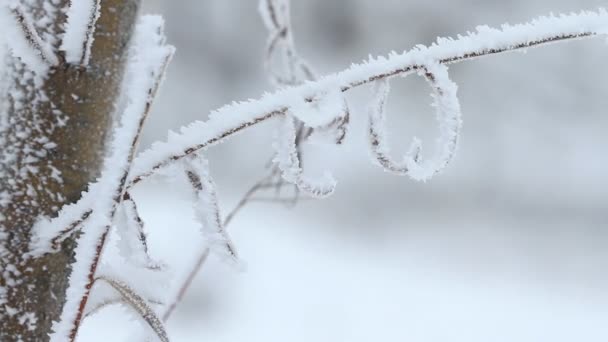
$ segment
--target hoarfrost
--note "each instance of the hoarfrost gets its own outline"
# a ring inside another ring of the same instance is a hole
[[[192,188],[192,199],[194,204],[195,216],[199,222],[202,234],[206,243],[208,244],[212,251],[216,251],[220,254],[228,257],[235,261],[238,259],[237,253],[235,248],[223,226],[218,202],[215,183],[212,178],[209,169],[208,161],[202,156],[198,155],[186,161],[184,166],[185,170],[185,174]]]
[[[457,86],[449,79],[446,66],[435,63],[431,63],[417,68],[419,74],[425,78],[433,90],[432,96],[434,101],[432,106],[436,108],[436,114],[439,125],[440,135],[437,140],[434,158],[420,162],[420,158],[422,147],[421,141],[415,137],[407,153],[399,163],[391,159],[387,133],[385,109],[390,89],[388,79],[377,80],[374,89],[374,98],[369,110],[369,143],[375,160],[387,171],[402,175],[408,175],[413,179],[423,181],[427,180],[447,166],[455,154],[461,125],[460,105],[456,94]]]
[[[312,99],[318,94],[338,88],[343,92],[388,77],[400,75],[404,76],[416,72],[416,67],[459,62],[488,54],[517,51],[560,41],[566,39],[579,39],[608,33],[608,14],[603,8],[595,12],[584,12],[556,17],[541,17],[525,24],[513,25],[503,25],[501,29],[489,30],[481,28],[477,31],[454,39],[440,38],[428,48],[421,45],[400,54],[391,53],[387,58],[372,58],[368,61],[360,64],[354,64],[345,71],[324,77],[314,83],[279,90],[272,94],[266,94],[256,101],[239,102],[213,111],[206,122],[198,121],[182,128],[179,133],[170,135],[166,142],[155,143],[147,150],[141,153],[134,162],[131,184],[141,181],[158,170],[197,151],[203,150],[228,138],[260,121],[279,116],[284,116],[292,105],[293,99]],[[456,142],[455,138],[452,143],[443,142],[438,158],[420,163],[409,162],[412,169],[409,173],[415,179],[426,180],[444,166],[451,157]],[[437,98],[439,110],[454,114],[456,102],[451,99],[455,89],[447,78],[440,76],[439,81],[447,84],[446,95]],[[440,136],[446,138],[456,132],[454,128],[459,128],[459,121],[444,119],[446,131],[442,131]],[[443,73],[440,67],[436,67],[438,73]]]
[[[284,179],[289,182],[297,185],[299,189],[312,196],[317,197],[325,197],[331,195],[335,189],[336,181],[330,173],[325,172],[322,178],[318,179],[311,179],[303,175],[303,171],[301,167],[298,152],[296,146],[296,134],[294,118],[288,114],[281,119],[281,124],[278,129],[277,134],[277,138],[273,146],[276,152],[276,155],[273,161],[281,171]]]
[[[95,32],[95,25],[100,15],[100,0],[71,0],[69,8],[67,12],[67,21],[64,35],[60,49],[64,51],[67,63],[78,64],[84,66],[88,65]]]

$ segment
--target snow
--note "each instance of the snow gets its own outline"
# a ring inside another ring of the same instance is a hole
[[[89,60],[95,32],[95,25],[100,15],[100,0],[71,0],[67,15],[67,21],[63,38],[60,49],[65,52],[66,62],[86,66]]]
[[[505,211],[493,216],[466,209],[445,213],[440,219],[426,211],[408,210],[392,204],[390,217],[379,226],[368,226],[368,209],[353,214],[355,219],[346,221],[330,208],[315,201],[312,205],[300,204],[294,211],[254,204],[230,229],[248,266],[247,272],[237,273],[216,258],[209,258],[188,296],[168,326],[169,336],[176,341],[343,341],[363,342],[377,339],[443,342],[447,340],[476,342],[497,341],[570,341],[583,338],[587,341],[602,341],[607,335],[604,326],[607,317],[604,268],[607,253],[603,247],[606,237],[602,232],[602,222],[582,224],[573,218],[551,217],[538,223]],[[178,273],[187,267],[198,250],[197,225],[179,191],[172,186],[145,184],[137,195],[144,218],[151,223],[151,248],[156,255],[168,260]],[[83,341],[131,341],[136,324],[127,320],[119,309],[109,309],[86,323],[81,336]],[[420,200],[431,206],[445,207],[455,199],[442,198],[449,190]],[[357,183],[348,183],[341,200],[358,195]]]
[[[129,149],[136,137],[128,134],[135,134],[140,124],[141,116],[145,111],[146,105],[152,95],[148,90],[153,88],[160,81],[157,68],[161,65],[166,65],[169,57],[175,52],[173,47],[164,45],[166,40],[160,33],[159,28],[164,24],[162,18],[158,16],[143,16],[137,30],[138,38],[135,38],[134,57],[130,64],[126,82],[130,85],[126,97],[128,104],[124,116],[131,115],[130,121],[123,117],[122,129],[116,131],[116,139],[121,138],[123,146],[117,147],[115,141],[116,155],[122,152],[127,153],[126,158],[131,158]],[[85,213],[89,212],[101,194],[97,192],[100,186],[92,187],[87,193],[83,193],[80,200],[76,203],[64,206],[59,213],[57,217],[53,219],[42,217],[34,228],[34,237],[32,241],[32,252],[35,256],[50,251],[50,243],[53,238],[61,235],[62,230],[81,219]],[[106,161],[107,168],[115,167],[124,163]],[[98,180],[98,185],[106,180]],[[126,135],[119,135],[124,131]]]
[[[148,257],[143,224],[140,226],[137,220],[137,214],[134,201],[127,201],[123,200],[116,214],[114,233],[120,238],[117,243],[119,256],[131,263],[143,268],[153,265],[152,261]]]
[[[313,128],[318,128],[330,125],[333,122],[343,119],[346,113],[346,106],[344,94],[341,91],[340,87],[336,85],[325,92],[317,94],[313,99],[295,98],[289,102],[292,104],[288,112],[307,126]]]
[[[164,45],[162,30],[163,20],[157,16],[143,16],[137,26],[134,39],[132,58],[129,64],[125,84],[128,101],[114,135],[109,151],[109,155],[104,162],[102,174],[98,182],[90,186],[90,193],[95,196],[95,201],[91,207],[92,214],[83,225],[82,232],[75,253],[75,258],[67,292],[67,300],[64,306],[60,321],[54,323],[51,341],[65,341],[72,332],[76,322],[83,319],[78,309],[83,300],[87,299],[91,290],[86,286],[92,284],[99,258],[102,256],[117,208],[118,202],[122,196],[133,152],[138,140],[139,131],[151,99],[157,88],[168,60],[173,54],[173,47]],[[75,211],[74,207],[87,207],[78,202],[69,212]],[[63,229],[60,225],[54,229]]]
[[[236,249],[223,227],[221,214],[217,198],[216,186],[211,175],[208,162],[204,157],[199,155],[187,161],[184,167],[185,175],[191,186],[192,201],[196,218],[199,224],[204,241],[208,245],[203,248],[208,248],[222,256],[237,261],[237,257]]]
[[[276,151],[276,155],[273,161],[281,171],[283,179],[289,182],[297,185],[300,190],[314,197],[326,197],[332,194],[335,189],[336,182],[332,175],[326,171],[321,179],[311,179],[303,175],[303,171],[301,167],[298,152],[296,146],[296,133],[294,119],[292,116],[288,115],[281,119],[281,124],[277,130],[277,139],[273,145]]]
[[[437,140],[435,157],[421,162],[420,159],[422,147],[421,141],[417,138],[413,139],[408,152],[400,162],[391,160],[386,127],[386,116],[385,111],[386,103],[390,90],[388,79],[379,80],[374,90],[374,98],[369,110],[369,141],[372,152],[376,161],[387,171],[401,175],[409,175],[412,179],[423,181],[430,179],[433,175],[444,169],[455,155],[461,126],[461,116],[459,100],[456,94],[457,86],[449,78],[446,66],[435,63],[426,65],[418,70],[418,74],[426,79],[433,90],[432,94],[434,101],[433,105],[436,109],[437,120],[439,124],[440,136]]]
[[[545,17],[541,17],[526,24],[514,25],[504,25],[499,29],[490,30],[481,26],[478,31],[456,39],[448,38],[440,38],[429,47],[420,45],[409,51],[399,54],[392,54],[388,57],[379,57],[360,64],[354,64],[348,69],[342,72],[324,77],[318,81],[291,88],[279,90],[271,94],[266,94],[259,99],[236,103],[222,107],[212,112],[206,122],[196,121],[182,128],[179,133],[171,133],[165,142],[154,143],[148,150],[141,153],[134,162],[131,180],[137,182],[149,176],[158,170],[191,153],[217,144],[260,121],[284,114],[294,105],[294,99],[313,99],[322,94],[331,93],[337,86],[344,92],[358,86],[364,85],[382,78],[399,75],[404,76],[414,72],[421,66],[431,67],[436,64],[454,63],[473,58],[482,54],[516,51],[536,46],[560,41],[564,38],[584,38],[596,35],[604,35],[608,33],[608,13],[602,9],[595,12],[583,12],[575,14]],[[456,145],[444,141],[444,147],[435,165],[418,168],[414,163],[410,173],[414,178],[426,180],[431,176],[430,170],[443,167]],[[442,114],[445,110],[455,116],[456,104],[452,98],[454,88],[445,95],[438,98],[438,108]],[[443,118],[446,125],[441,127],[441,137],[446,138],[455,133],[459,123],[457,119]],[[449,82],[445,77],[440,76],[439,82]],[[314,120],[318,122],[319,118],[306,117],[307,120]]]
[[[17,22],[15,17],[7,5],[0,6],[0,28],[3,36],[2,40],[8,44],[9,50],[14,57],[18,58],[26,65],[28,69],[32,71],[37,75],[38,79],[45,76],[49,69],[49,65],[43,58],[41,52],[36,50],[29,42],[26,38],[24,33]],[[40,80],[36,83],[40,84]]]
[[[32,244],[32,252],[36,255],[51,251],[51,242],[62,230],[86,216],[81,225],[73,228],[82,230],[61,322],[55,322],[52,341],[62,341],[68,337],[81,317],[77,309],[90,295],[90,286],[96,280],[103,280],[114,288],[144,319],[164,342],[167,338],[162,324],[146,301],[162,294],[153,291],[145,298],[131,288],[140,290],[141,284],[133,286],[118,278],[109,277],[111,270],[93,279],[100,258],[112,237],[107,234],[117,231],[123,259],[129,260],[132,255],[129,245],[141,243],[127,224],[129,220],[116,220],[116,215],[124,190],[166,166],[182,162],[199,176],[200,189],[194,186],[197,218],[206,237],[228,246],[229,251],[234,257],[234,251],[221,225],[214,184],[204,161],[186,159],[261,121],[277,117],[281,123],[274,146],[278,154],[274,160],[282,172],[283,177],[311,195],[322,197],[333,193],[336,181],[327,174],[319,181],[303,176],[296,144],[296,120],[312,128],[329,126],[344,119],[347,111],[343,93],[357,86],[376,83],[376,92],[370,115],[371,144],[377,160],[390,171],[407,174],[417,180],[426,180],[447,166],[456,151],[461,119],[455,84],[449,78],[446,64],[457,62],[483,54],[526,48],[560,39],[608,33],[607,13],[601,9],[598,13],[586,12],[576,15],[540,18],[528,24],[503,27],[499,30],[480,26],[476,32],[457,39],[440,39],[430,47],[420,46],[408,52],[377,58],[315,81],[265,95],[259,100],[252,100],[223,107],[212,113],[206,122],[196,122],[169,136],[167,142],[155,144],[131,163],[142,124],[166,63],[174,50],[164,45],[164,38],[159,32],[163,21],[158,17],[144,17],[137,30],[133,55],[125,82],[126,106],[114,136],[101,178],[92,186],[79,203],[64,208],[57,219],[42,218],[36,226],[36,237]],[[384,106],[389,92],[388,79],[397,75],[406,76],[415,72],[425,77],[433,89],[440,133],[434,157],[420,162],[421,144],[416,139],[403,163],[390,160],[386,134]],[[69,10],[66,38],[62,45],[69,62],[87,64],[100,2],[73,2]],[[10,45],[11,52],[36,74],[44,74],[48,67],[30,43],[25,38]],[[290,63],[299,73],[305,67],[291,59]],[[29,155],[23,159],[34,161],[44,155]],[[268,13],[265,22],[278,26]],[[35,322],[36,317],[24,317],[22,322]],[[300,80],[293,72],[290,78],[300,85]],[[118,276],[126,270],[113,271]],[[148,279],[144,274],[135,278]],[[19,101],[19,93],[13,96]],[[114,224],[120,229],[112,230]]]
[[[429,212],[422,213],[422,222],[408,219],[408,228],[394,221],[390,224],[405,235],[388,242],[377,237],[376,226],[360,225],[363,237],[355,244],[347,234],[331,235],[327,241],[311,237],[310,229],[337,230],[331,223],[323,224],[309,216],[300,222],[294,222],[292,212],[289,218],[276,219],[276,210],[267,216],[257,209],[245,222],[261,222],[255,227],[246,227],[236,237],[248,244],[247,252],[255,264],[243,280],[224,275],[228,280],[217,285],[218,277],[205,276],[202,284],[217,291],[202,300],[192,297],[190,310],[206,309],[217,315],[217,297],[228,298],[229,313],[219,310],[220,320],[214,315],[198,316],[191,329],[210,340],[288,340],[292,341],[329,340],[365,341],[401,337],[405,340],[423,341],[465,340],[469,341],[506,340],[569,340],[592,336],[600,330],[607,314],[600,303],[587,303],[550,292],[551,283],[531,284],[537,276],[533,269],[528,276],[520,274],[522,268],[530,267],[528,258],[515,264],[512,278],[494,275],[479,280],[470,270],[485,267],[487,253],[505,263],[518,251],[494,251],[482,241],[474,240],[479,235],[463,233],[451,220],[428,225]],[[440,140],[434,158],[418,163],[421,146],[419,141],[412,145],[409,164],[415,170],[414,177],[423,179],[445,165],[453,155],[460,122],[457,109],[458,103],[450,100],[456,89],[447,77],[447,69],[421,57],[420,63],[440,75],[445,70],[445,77],[438,80],[449,92],[445,99],[436,88],[435,100],[440,126]],[[277,161],[283,164],[288,178],[295,180],[299,174],[291,143],[295,119],[290,109],[304,102],[305,96],[297,96],[278,112],[286,139],[279,139],[281,157]],[[160,227],[191,224],[177,211],[181,208],[163,193],[157,197],[150,195],[142,197],[155,209],[146,211]],[[223,139],[201,130],[195,145],[182,145],[171,158],[191,154],[193,146],[201,150]],[[521,234],[515,249],[537,247],[539,241],[527,242],[528,234]],[[174,330],[175,337],[187,338],[183,326],[177,325]],[[503,227],[507,233],[521,226],[518,220]],[[161,215],[169,205],[174,205],[169,220]],[[383,183],[367,180],[366,186],[381,188]],[[375,215],[374,208],[364,208],[362,216]],[[317,96],[333,89],[329,85],[313,94]],[[480,219],[477,229],[484,230],[489,224]],[[234,115],[245,116],[249,107],[243,106],[243,112],[234,111]],[[173,254],[185,254],[183,246],[178,245]],[[237,291],[230,291],[230,282],[239,282]],[[443,210],[445,206],[432,202],[433,210]],[[246,118],[237,128],[255,121]],[[490,241],[491,246],[501,248],[503,244]],[[415,198],[410,204],[414,205],[425,198]],[[213,137],[209,145],[203,141],[205,137]],[[517,327],[514,332],[511,325],[505,329],[505,321]],[[166,245],[167,235],[157,245]],[[399,210],[404,210],[403,201],[399,200]],[[375,85],[389,85],[380,79]],[[381,91],[377,100],[389,94]],[[185,139],[174,134],[169,139]],[[172,230],[169,236],[175,238],[177,234]],[[587,301],[597,298],[589,294]],[[351,192],[354,197],[361,193]]]
[[[103,281],[113,287],[129,305],[129,307],[136,311],[148,324],[151,329],[156,333],[156,335],[161,342],[170,342],[163,324],[159,317],[155,314],[154,310],[146,304],[146,300],[140,297],[135,290],[126,284],[118,280],[105,277],[99,277],[98,280]]]

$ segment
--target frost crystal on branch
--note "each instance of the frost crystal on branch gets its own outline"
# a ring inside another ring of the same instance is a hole
[[[218,249],[212,247],[221,246],[224,250],[223,254],[235,260],[238,258],[236,250],[222,224],[216,191],[216,186],[211,176],[209,169],[208,161],[198,154],[193,159],[187,160],[184,166],[187,179],[191,186],[195,212],[195,217],[199,222],[202,233],[206,241],[212,249]]]
[[[461,62],[467,60],[504,52],[517,51],[566,40],[585,38],[608,33],[608,14],[601,8],[598,12],[583,12],[576,14],[546,17],[540,17],[527,24],[513,25],[504,25],[499,29],[489,29],[479,26],[478,31],[456,39],[440,38],[429,47],[419,46],[401,54],[392,54],[387,58],[382,57],[360,64],[355,64],[343,72],[326,76],[315,82],[280,90],[272,94],[267,94],[257,101],[239,102],[213,111],[206,122],[195,122],[181,129],[179,133],[170,135],[166,142],[153,144],[151,148],[141,153],[134,162],[130,186],[148,177],[160,169],[174,162],[220,142],[261,121],[280,116],[284,116],[293,105],[295,99],[313,99],[319,93],[326,93],[338,87],[342,92],[383,79],[399,75],[403,76],[416,72],[423,67]],[[455,148],[456,139],[451,143],[446,143],[448,137],[457,131],[453,129],[459,127],[459,122],[449,119],[441,120],[446,125],[441,129],[441,136],[446,138],[438,159],[420,164],[411,163],[417,171],[410,171],[410,175],[418,179],[428,179],[433,171],[442,168]],[[439,96],[437,100],[439,110],[455,115],[456,102],[450,99],[455,89],[439,68],[435,67],[440,76],[437,80],[448,85],[445,96]]]
[[[456,94],[457,86],[449,78],[446,66],[435,63],[431,63],[425,66],[417,67],[418,73],[425,78],[433,90],[432,94],[434,101],[433,105],[436,109],[436,114],[440,130],[440,135],[438,139],[434,158],[420,162],[420,157],[422,146],[418,139],[414,138],[409,150],[401,162],[393,161],[389,155],[389,148],[386,127],[385,107],[390,89],[388,79],[382,79],[376,82],[374,89],[374,99],[369,110],[369,140],[372,153],[379,164],[388,171],[398,174],[407,175],[416,180],[427,180],[447,166],[455,154],[461,125],[460,105]]]
[[[336,182],[332,175],[326,172],[321,179],[310,179],[304,176],[300,163],[299,157],[296,146],[296,135],[294,119],[291,115],[287,114],[281,121],[277,134],[277,141],[273,144],[277,154],[273,160],[282,172],[282,177],[289,182],[297,185],[300,190],[314,197],[325,197],[331,195],[335,189]]]
[[[155,333],[159,340],[163,342],[170,342],[163,323],[153,310],[140,295],[128,285],[120,281],[106,277],[100,277],[95,280],[103,281],[108,284],[119,293],[124,301],[144,320]]]

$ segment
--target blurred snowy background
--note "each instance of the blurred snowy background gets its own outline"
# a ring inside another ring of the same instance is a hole
[[[608,124],[606,86],[608,50],[604,41],[596,39],[545,47],[522,54],[507,54],[450,66],[451,78],[457,83],[464,117],[463,137],[456,160],[445,172],[425,184],[386,174],[369,162],[364,127],[369,88],[349,92],[353,124],[346,146],[338,149],[307,149],[305,161],[313,174],[329,166],[339,181],[337,191],[330,199],[300,202],[294,210],[273,204],[252,204],[245,209],[228,229],[246,265],[244,272],[212,257],[168,326],[174,341],[480,341],[608,341],[608,210],[608,155]],[[292,11],[297,49],[322,74],[338,71],[369,56],[408,49],[419,43],[429,44],[438,36],[455,36],[483,24],[497,26],[505,22],[518,23],[542,14],[594,9],[607,4],[601,0],[527,0],[499,1],[453,0],[421,1],[375,0],[293,1]],[[145,12],[161,13],[166,19],[169,40],[178,50],[145,135],[144,145],[165,137],[168,130],[207,116],[209,111],[231,101],[257,97],[271,88],[262,66],[266,33],[257,12],[257,0],[147,1]],[[175,279],[180,279],[199,253],[202,245],[181,191],[160,181],[139,188],[136,195],[151,233],[152,253],[174,266]],[[208,152],[225,214],[244,191],[264,174],[264,166],[271,154],[272,123],[256,128]],[[427,84],[413,76],[393,83],[389,118],[395,152],[403,151],[414,134],[432,145],[436,131]],[[112,309],[87,322],[82,334],[83,340],[114,341],[131,337],[124,310]]]

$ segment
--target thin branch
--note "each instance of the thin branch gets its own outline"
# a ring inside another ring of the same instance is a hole
[[[261,116],[254,117],[233,127],[224,128],[223,130],[216,132],[217,134],[201,143],[195,144],[184,149],[180,152],[169,156],[168,158],[156,163],[147,170],[139,173],[132,177],[126,188],[127,192],[135,185],[151,176],[161,169],[171,164],[213,145],[217,144],[234,135],[241,132],[246,129],[266,120],[284,115],[287,110],[286,106],[269,112],[264,112]],[[137,165],[134,165],[134,170],[137,171]],[[134,160],[136,163],[139,157]]]
[[[563,42],[561,41],[575,40],[597,36],[605,33],[601,32],[589,31],[588,32],[561,34],[558,33],[554,36],[540,39],[517,43],[512,45],[494,48],[487,48],[476,51],[468,51],[456,56],[444,56],[434,60],[441,64],[452,64],[487,56],[509,52],[515,52],[549,44]],[[381,79],[390,78],[395,76],[408,74],[413,70],[422,68],[423,64],[410,64],[391,70],[371,75],[363,79],[357,80],[345,85],[341,88],[343,92],[350,90],[359,86],[369,84]],[[431,49],[440,47],[440,43],[425,49]],[[461,41],[460,40],[450,40],[449,43]],[[502,34],[505,31],[497,31]],[[420,51],[412,50],[413,53]]]
[[[55,250],[59,250],[61,244],[64,240],[68,238],[78,229],[79,229],[90,216],[92,214],[92,210],[86,210],[78,220],[73,222],[67,227],[61,231],[60,231],[59,235],[55,236],[51,241],[51,247]]]
[[[110,298],[100,302],[90,309],[86,311],[85,315],[83,319],[84,320],[95,315],[104,309],[110,306],[120,304],[127,304],[122,297],[117,297],[113,298]],[[157,305],[164,305],[163,302],[157,300],[147,299],[147,302]]]
[[[268,183],[269,180],[275,177],[276,173],[271,173],[266,177],[262,179],[256,183],[248,190],[237,204],[232,210],[225,218],[223,224],[226,228],[231,222],[235,216],[247,203],[250,199],[258,190],[262,189],[275,187],[282,186],[283,182],[275,183]]]
[[[207,168],[207,161],[194,160],[186,165],[185,175],[193,189],[193,195],[196,205],[196,213],[202,226],[201,230],[205,230],[211,228],[213,234],[219,234],[228,254],[233,258],[237,258],[236,250],[222,223],[217,197],[215,189],[215,185]],[[200,155],[196,157],[202,158]]]
[[[186,279],[180,288],[176,297],[171,303],[166,310],[162,318],[164,322],[168,321],[177,306],[183,299],[188,290],[191,286],[193,281],[207,259],[210,253],[210,250],[207,246],[200,255],[196,262],[189,273]]]
[[[460,106],[456,91],[457,87],[455,83],[450,80],[446,66],[438,63],[432,63],[419,67],[418,74],[424,77],[432,88],[434,101],[433,105],[436,109],[440,135],[437,140],[436,151],[433,158],[420,162],[420,154],[422,145],[419,139],[414,138],[409,151],[400,162],[394,161],[389,154],[389,145],[386,129],[385,106],[390,90],[388,79],[383,79],[375,82],[374,93],[374,99],[369,111],[369,145],[376,160],[385,170],[400,175],[407,175],[416,180],[426,180],[442,170],[449,164],[455,154],[458,143],[458,138],[462,123]]]
[[[274,0],[266,0],[265,2],[266,10],[270,19],[270,21],[273,27],[278,30],[282,27],[281,26],[279,22],[278,11]],[[262,7],[265,4],[261,4]]]
[[[153,270],[160,270],[161,268],[159,264],[154,262],[149,252],[149,248],[147,236],[143,219],[142,219],[135,201],[128,192],[125,192],[122,199],[123,207],[124,208],[128,226],[127,229],[135,230],[136,236],[144,256],[145,258],[146,268]]]
[[[96,27],[97,22],[100,16],[100,4],[101,0],[93,0],[92,6],[90,10],[89,17],[87,24],[84,41],[82,43],[82,56],[79,63],[81,67],[86,67],[89,63]]]
[[[603,27],[595,20],[591,26],[599,32],[583,30],[580,25],[585,25],[585,21],[576,22],[576,26],[570,25],[566,28],[578,33],[563,33],[557,28],[549,33],[539,30],[538,35],[551,35],[537,39],[530,39],[530,34],[517,36],[518,42],[513,44],[513,34],[508,27],[501,31],[496,29],[493,41],[479,40],[475,34],[455,40],[443,40],[430,47],[419,47],[407,53],[371,61],[365,64],[354,65],[346,71],[328,76],[315,83],[309,83],[304,86],[281,90],[256,102],[246,102],[224,107],[212,113],[208,121],[195,123],[183,129],[181,133],[169,138],[167,142],[157,144],[141,154],[134,162],[134,176],[128,185],[127,190],[165,167],[194,153],[216,144],[256,124],[285,114],[291,105],[286,99],[300,98],[309,99],[325,88],[337,84],[342,92],[383,79],[401,75],[408,75],[420,68],[430,59],[442,64],[450,64],[506,52],[514,52],[548,44],[597,36]],[[587,15],[597,19],[608,19],[603,11],[600,15],[593,13]],[[239,115],[243,120],[229,122],[225,119]],[[276,103],[273,109],[263,110],[271,103]],[[494,47],[483,47],[488,45],[497,45]],[[188,144],[197,140],[202,142]],[[185,142],[186,146],[179,144]],[[579,18],[574,16],[569,18]]]
[[[99,303],[91,309],[86,312],[83,318],[83,320],[87,320],[86,319],[95,315],[104,309],[110,306],[120,304],[125,304],[124,299],[120,298],[112,298]]]
[[[149,257],[149,253],[147,240],[147,236],[144,229],[144,223],[139,213],[136,203],[128,192],[124,192],[122,203],[123,202],[125,206],[125,209],[130,220],[135,223],[135,227],[137,231],[138,238],[146,255]]]
[[[145,299],[138,294],[130,287],[126,284],[118,280],[105,277],[99,277],[94,280],[100,280],[105,282],[120,294],[125,303],[127,303],[140,317],[146,321],[150,327],[156,334],[157,337],[163,342],[169,342],[169,338],[163,323],[151,307],[147,304]]]

